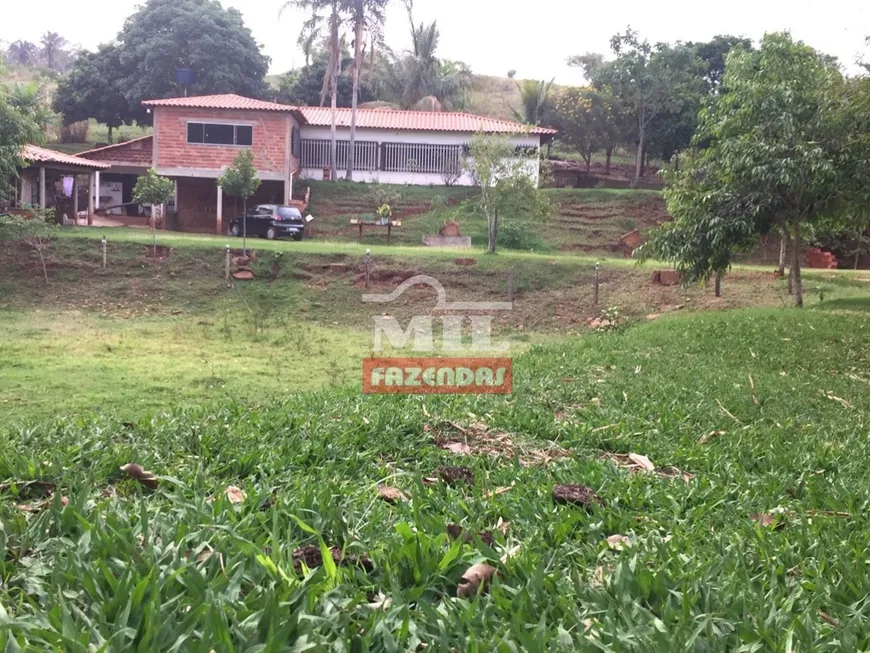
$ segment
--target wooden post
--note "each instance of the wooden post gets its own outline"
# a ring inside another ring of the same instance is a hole
[[[107,266],[107,241],[105,235],[102,238],[102,253],[103,263],[102,267],[105,269]]]
[[[41,210],[46,210],[46,171],[44,166],[39,167],[39,200]]]
[[[515,284],[515,272],[512,268],[508,274],[508,291],[507,302],[514,302]]]
[[[369,288],[370,273],[371,251],[369,248],[366,253],[365,260],[365,288]]]
[[[593,302],[595,306],[598,306],[599,302],[600,273],[600,262],[596,262],[595,270],[594,285],[594,295]]]
[[[92,179],[90,179],[94,205],[95,210],[100,208],[100,171],[98,170],[93,173]]]
[[[220,235],[223,233],[222,225],[223,211],[223,191],[221,186],[217,184],[217,205],[216,228],[216,233]]]
[[[88,210],[87,219],[87,225],[90,226],[93,224],[93,218],[95,202],[95,198],[94,194],[89,192]],[[89,188],[93,187],[95,182],[95,177],[99,174],[92,171],[89,175],[89,182],[88,184]],[[99,192],[97,189],[97,196]]]
[[[227,283],[228,287],[231,286],[230,278],[231,256],[231,252],[230,247],[228,244],[225,249],[225,279]]]
[[[79,210],[78,189],[78,175],[74,173],[73,178],[72,188],[73,202],[73,223],[76,227],[78,224],[78,214]]]

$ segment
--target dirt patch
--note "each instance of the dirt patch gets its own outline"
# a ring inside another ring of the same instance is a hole
[[[322,566],[323,562],[322,550],[317,546],[310,545],[301,547],[295,550],[292,555],[294,567],[297,572],[301,572],[303,563],[310,569],[316,568]],[[333,547],[329,550],[333,560],[336,565],[347,566],[360,566],[368,572],[372,571],[374,567],[371,561],[367,556],[363,555],[358,556],[344,553],[337,547]]]
[[[588,512],[592,512],[596,506],[602,507],[606,507],[605,501],[590,488],[584,485],[558,485],[553,488],[552,496],[555,503],[560,504],[573,505],[585,508]]]
[[[474,473],[469,467],[461,467],[441,466],[436,471],[438,477],[447,484],[453,486],[463,484],[473,488],[474,482]]]
[[[172,248],[165,246],[159,245],[155,247],[150,245],[142,247],[142,260],[149,262],[162,262],[166,260],[171,256]]]
[[[443,422],[433,429],[435,444],[441,448],[459,455],[477,455],[498,458],[517,458],[523,466],[536,466],[545,465],[556,459],[569,456],[568,452],[551,442],[547,447],[537,446],[531,443],[524,443],[514,434],[491,429],[484,423],[475,423],[463,425],[452,422]]]

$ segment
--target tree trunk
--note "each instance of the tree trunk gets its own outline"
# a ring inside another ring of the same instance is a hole
[[[611,161],[613,150],[613,146],[609,146],[606,150],[606,161],[605,174],[610,176],[611,170]]]
[[[335,181],[337,177],[337,136],[336,132],[337,116],[337,89],[341,68],[341,56],[339,32],[340,19],[335,4],[330,21],[331,25],[330,48],[331,52],[330,59],[333,67],[330,80],[331,114],[330,180]]]
[[[113,128],[112,126],[108,126],[108,138],[109,144],[113,144]]]
[[[645,151],[645,127],[641,126],[639,129],[639,135],[636,158],[636,164],[635,185],[637,185],[643,174],[643,159]]]
[[[591,174],[591,154],[589,157],[585,157],[586,169],[587,176]]]
[[[859,268],[860,257],[862,249],[864,233],[864,230],[858,228],[857,233],[857,241],[855,257],[854,264],[854,270],[858,270]]]
[[[715,277],[715,289],[714,293],[716,298],[721,298],[721,285],[723,273],[721,271],[717,271]]]
[[[792,283],[794,294],[795,307],[803,307],[803,294],[800,264],[801,248],[800,222],[797,219],[794,224],[794,236],[792,244]]]
[[[247,212],[246,208],[247,204],[247,198],[244,198],[243,203],[243,256],[247,257],[246,242],[246,234]]]
[[[347,165],[346,180],[353,181],[353,172],[355,161],[355,144],[357,117],[357,110],[359,91],[361,70],[363,55],[362,45],[364,21],[362,16],[358,16],[355,22],[355,50],[352,95],[352,105],[351,122],[347,160]]]
[[[493,254],[496,252],[497,228],[498,220],[497,216],[488,219],[488,253]]]
[[[779,257],[778,274],[780,278],[784,276],[785,267],[788,242],[788,238],[787,229],[784,229],[781,238]]]

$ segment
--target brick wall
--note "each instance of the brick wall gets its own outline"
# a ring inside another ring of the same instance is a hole
[[[173,226],[181,232],[215,233],[217,209],[217,188],[216,179],[182,177],[177,179],[178,187],[178,203],[177,216]],[[256,204],[280,204],[283,200],[283,182],[271,181],[263,181],[255,194],[248,202],[249,207]],[[243,201],[223,193],[223,211],[222,232],[227,233],[230,220],[241,216],[243,212]]]
[[[97,149],[91,152],[84,152],[79,154],[80,157],[98,161],[135,164],[147,167],[152,166],[153,150],[153,139],[150,135],[124,143]]]
[[[258,171],[285,174],[287,121],[296,124],[289,113],[273,112],[160,107],[155,109],[157,144],[156,166],[163,168],[175,168],[220,169],[231,164],[233,159],[241,148],[236,146],[192,144],[187,143],[187,121],[206,122],[213,120],[219,122],[234,122],[238,124],[249,124],[253,126],[253,148],[255,165]]]
[[[177,230],[188,232],[215,233],[216,225],[217,201],[217,187],[214,179],[192,178],[178,178],[178,209],[176,221]],[[224,206],[226,210],[228,198],[224,194]],[[224,225],[228,224],[225,217]]]

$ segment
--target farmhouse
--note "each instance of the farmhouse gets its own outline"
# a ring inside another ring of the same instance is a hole
[[[184,231],[224,232],[224,216],[239,211],[235,201],[224,194],[215,184],[240,148],[252,148],[257,171],[263,183],[251,203],[293,203],[295,181],[329,179],[331,116],[329,108],[296,107],[232,95],[219,95],[147,101],[142,104],[153,113],[154,132],[151,136],[82,153],[80,157],[111,166],[95,178],[95,208],[106,207],[108,201],[117,211],[130,202],[135,179],[153,166],[159,174],[175,179],[177,188],[174,204],[170,208],[166,226]],[[361,182],[424,185],[473,185],[473,180],[461,167],[462,156],[472,136],[478,132],[508,135],[516,148],[535,152],[556,134],[554,130],[461,113],[403,111],[387,109],[359,109],[356,129],[354,179]],[[351,110],[339,108],[337,124],[337,178],[345,177],[349,146]],[[530,175],[537,177],[537,167],[530,168]]]

